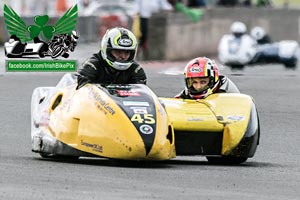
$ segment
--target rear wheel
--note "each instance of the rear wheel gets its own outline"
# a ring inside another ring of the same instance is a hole
[[[291,58],[287,59],[283,59],[281,60],[284,65],[286,69],[295,69],[297,67],[298,63],[298,57],[294,56]]]
[[[295,63],[292,62],[290,63],[284,63],[285,68],[288,69],[295,69],[297,66],[297,62],[293,62]]]
[[[207,159],[209,163],[214,164],[227,164],[232,165],[244,163],[248,158],[246,157],[241,157],[225,156],[217,157],[207,156],[206,159]]]
[[[236,70],[234,69],[239,70],[240,70],[244,69],[244,65],[240,64],[234,64],[230,65],[231,69]]]

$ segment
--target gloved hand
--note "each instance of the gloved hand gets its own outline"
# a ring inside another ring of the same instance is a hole
[[[91,81],[85,77],[80,75],[77,75],[77,85],[76,90],[80,89],[82,87],[88,83],[91,83]]]

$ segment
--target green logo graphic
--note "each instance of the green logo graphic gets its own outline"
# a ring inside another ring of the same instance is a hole
[[[68,10],[66,12],[56,23],[54,26],[46,25],[48,23],[49,19],[48,15],[39,16],[35,16],[34,19],[35,25],[26,26],[25,22],[22,20],[14,10],[6,5],[4,5],[4,17],[6,26],[8,31],[10,35],[16,35],[22,42],[26,42],[30,41],[39,36],[42,31],[44,37],[50,40],[54,34],[71,34],[72,31],[75,30],[78,14],[78,9],[77,4]]]
[[[5,42],[4,47],[6,57],[11,58],[17,58],[28,57],[32,55],[37,55],[42,58],[43,57],[48,56],[54,59],[60,56],[67,58],[69,57],[69,52],[73,52],[77,45],[77,41],[79,37],[77,32],[75,31],[78,15],[78,9],[77,5],[74,6],[67,10],[62,17],[59,18],[57,22],[53,25],[48,25],[49,19],[49,15],[38,16],[40,15],[34,17],[34,24],[27,26],[20,16],[11,8],[4,4],[4,20],[8,31],[10,35],[10,38],[8,42]]]

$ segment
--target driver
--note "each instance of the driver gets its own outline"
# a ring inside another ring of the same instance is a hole
[[[246,34],[247,30],[247,29],[246,25],[243,22],[237,21],[231,24],[233,25],[230,26],[230,30],[233,35],[237,38],[239,38]]]
[[[81,88],[83,86],[88,83],[113,84],[146,84],[147,79],[144,71],[142,67],[134,60],[136,55],[137,49],[137,40],[133,33],[127,29],[118,27],[107,30],[102,39],[100,52],[94,54],[83,63],[83,68],[78,72],[77,76],[78,76],[77,80],[78,84],[77,89]]]
[[[175,98],[192,99],[202,99],[213,93],[221,93],[226,92],[235,93],[239,93],[238,89],[232,81],[224,75],[220,75],[216,64],[214,61],[206,57],[197,57],[188,62],[184,69],[185,85],[185,89],[175,96]]]

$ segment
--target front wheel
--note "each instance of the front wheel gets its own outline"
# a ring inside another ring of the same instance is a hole
[[[209,163],[213,164],[217,164],[234,165],[243,163],[249,158],[245,157],[241,157],[225,156],[217,157],[207,156],[206,159],[207,159]]]
[[[63,52],[64,51],[62,47],[60,46],[55,46],[52,52],[51,56],[52,58],[56,58],[60,56]]]

